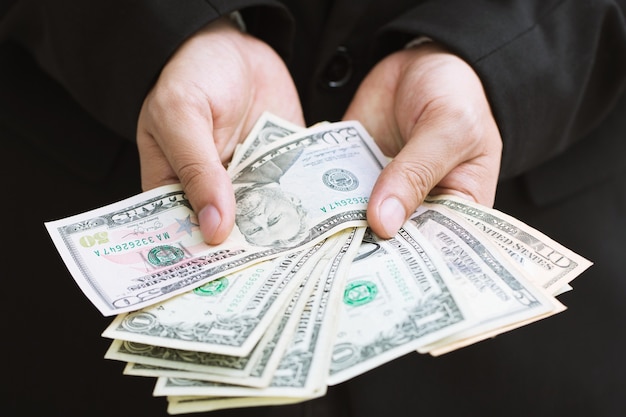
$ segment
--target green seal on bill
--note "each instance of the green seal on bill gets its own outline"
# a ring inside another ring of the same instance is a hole
[[[148,260],[152,265],[159,266],[166,266],[175,264],[184,258],[184,253],[181,249],[170,245],[163,245],[152,248],[147,255]]]
[[[358,306],[366,304],[374,300],[378,292],[376,284],[370,281],[358,280],[359,281],[354,281],[348,284],[344,292],[343,300],[346,305],[353,306]]]
[[[229,283],[228,279],[226,277],[222,277],[215,280],[208,282],[201,286],[196,288],[193,290],[194,294],[201,296],[214,296],[219,294],[223,292],[227,287]]]

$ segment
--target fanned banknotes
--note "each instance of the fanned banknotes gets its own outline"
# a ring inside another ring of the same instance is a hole
[[[449,195],[429,196],[393,238],[383,240],[367,228],[365,212],[372,187],[387,161],[359,122],[322,123],[306,129],[264,112],[243,143],[238,146],[227,169],[237,198],[236,228],[223,245],[209,246],[202,241],[196,217],[179,185],[165,186],[99,209],[45,224],[55,245],[80,288],[104,315],[118,315],[101,335],[113,339],[105,358],[127,362],[124,374],[156,378],[154,395],[167,396],[169,414],[299,402],[324,395],[328,386],[341,383],[411,352],[441,355],[566,310],[555,296],[571,288],[570,283],[592,263],[531,227],[499,211]]]
[[[367,225],[365,212],[371,190],[386,160],[367,132],[356,121],[322,125],[275,140],[255,153],[230,172],[237,200],[236,226],[226,242],[216,246],[205,244],[200,233],[197,219],[180,185],[163,186],[98,209],[45,224],[56,247],[75,280],[88,298],[106,316],[132,311],[154,304],[257,262],[311,246],[343,229]],[[260,228],[258,221],[266,222]]]
[[[497,210],[486,207],[449,195],[429,197],[424,205],[433,207],[440,206],[446,207],[473,224],[480,234],[493,243],[511,258],[518,267],[524,270],[526,275],[537,284],[553,294],[557,293],[572,280],[592,265],[590,261],[575,253],[537,230],[510,216]]]

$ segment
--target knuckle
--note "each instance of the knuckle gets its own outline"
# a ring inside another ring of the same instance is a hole
[[[435,184],[436,174],[433,169],[426,165],[413,161],[398,161],[393,171],[398,174],[402,181],[408,188],[409,193],[416,199],[416,204],[424,199],[434,185]]]
[[[206,101],[197,93],[197,89],[193,88],[193,85],[187,82],[162,82],[152,91],[148,105],[148,110],[153,114],[155,118],[166,118],[172,115],[187,114],[192,114],[198,111]]]
[[[447,98],[444,97],[430,102],[428,112],[431,116],[427,120],[436,125],[438,134],[456,151],[470,151],[480,144],[484,138],[490,134],[488,130],[489,124],[482,108],[467,100],[458,100],[453,97]]]
[[[184,188],[188,190],[193,194],[193,188],[196,186],[194,185],[199,183],[200,179],[206,176],[207,171],[203,164],[199,162],[191,162],[181,166],[178,171],[178,177]]]

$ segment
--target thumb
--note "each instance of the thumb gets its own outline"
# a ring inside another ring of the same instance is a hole
[[[211,160],[205,160],[201,158],[195,161],[190,161],[189,165],[185,165],[179,170],[178,175],[192,207],[197,214],[201,232],[205,241],[210,244],[218,244],[224,241],[230,234],[234,224],[235,202],[234,193],[230,179],[225,169],[218,158]]]
[[[435,181],[431,172],[426,166],[421,166],[417,163],[406,161],[403,157],[403,151],[389,163],[381,173],[376,182],[369,200],[367,211],[368,224],[377,235],[383,238],[390,238],[394,236],[408,218],[422,202]]]
[[[190,142],[171,151],[169,158],[190,202],[193,209],[197,214],[201,232],[206,242],[210,244],[218,244],[224,241],[229,235],[234,225],[235,205],[235,198],[231,182],[226,170],[222,164],[217,150],[210,134],[206,132],[203,139]]]
[[[368,206],[368,221],[373,231],[384,238],[391,238],[431,192],[453,194],[486,205],[492,205],[497,183],[501,154],[502,142],[494,120],[475,122],[472,116],[469,123],[463,122],[463,117],[459,117],[459,112],[452,111],[432,114],[422,118],[408,135],[410,139],[396,157],[385,167],[374,186]]]
[[[429,120],[423,120],[415,125],[412,132],[408,134],[410,138],[392,161],[384,168],[376,182],[369,201],[367,217],[369,225],[375,233],[384,238],[389,238],[396,234],[402,225],[424,200],[431,190],[442,183],[443,178],[449,181],[450,175],[462,178],[465,173],[453,171],[464,169],[458,167],[466,157],[466,143],[462,142],[454,130],[441,126],[450,126],[450,121],[437,116]]]
[[[204,240],[210,244],[219,244],[228,237],[234,225],[235,213],[235,200],[231,181],[222,163],[213,139],[212,124],[204,119],[191,121],[187,118],[185,123],[164,123],[149,130],[140,129],[137,137],[140,154],[142,182],[145,190],[168,183],[180,182],[191,205],[198,218],[200,229]]]

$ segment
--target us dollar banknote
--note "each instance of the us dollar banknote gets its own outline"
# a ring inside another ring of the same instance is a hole
[[[300,284],[288,304],[280,308],[261,339],[247,357],[182,350],[120,340],[114,340],[104,357],[133,363],[125,368],[125,373],[146,376],[168,376],[174,378],[185,378],[261,387],[268,385],[273,371],[284,350],[297,323],[301,311],[312,290],[316,279],[311,279],[311,273],[319,259],[332,243],[327,239],[310,250],[308,256],[300,258],[296,274],[300,276],[294,279]]]
[[[316,286],[300,318],[296,331],[275,372],[269,387],[262,389],[258,389],[199,381],[164,378],[159,378],[155,387],[154,395],[183,396],[258,397],[288,397],[306,399],[315,398],[326,393],[328,368],[330,360],[330,350],[326,347],[331,343],[338,323],[336,315],[346,276],[352,259],[356,254],[364,228],[356,228],[342,241],[338,241],[340,250],[333,255],[318,262],[318,271],[312,274],[317,279]],[[340,234],[349,233],[345,231]]]
[[[540,286],[535,284],[514,265],[510,258],[472,229],[472,225],[461,218],[450,217],[448,211],[439,209],[435,206],[421,206],[409,220],[428,240],[439,252],[455,279],[456,294],[469,302],[475,316],[480,320],[470,328],[417,349],[421,353],[437,351],[441,354],[447,346],[460,347],[459,340],[470,340],[477,341],[497,334],[499,329],[510,329],[562,311],[565,307],[549,293]]]
[[[104,316],[118,315],[101,335],[113,339],[105,358],[128,362],[123,373],[156,378],[154,395],[167,396],[169,414],[301,402],[324,395],[328,386],[341,383],[413,351],[438,356],[560,312],[566,309],[555,297],[591,263],[531,227],[499,211],[452,196],[429,196],[392,239],[380,239],[366,228],[366,209],[373,185],[388,160],[358,122],[323,123],[305,129],[265,112],[236,150],[227,169],[236,197],[236,226],[224,244],[213,246],[203,243],[197,217],[180,185],[165,186],[77,216],[45,223],[51,237],[77,284]]]
[[[129,362],[124,370],[124,374],[131,375],[153,377],[163,377],[190,380],[212,381],[218,383],[262,388],[268,386],[284,352],[298,323],[300,315],[315,283],[315,279],[308,279],[303,281],[290,302],[278,316],[250,355],[244,358],[210,354],[206,354],[198,352],[181,355],[171,349],[159,355],[146,355],[144,351],[153,351],[149,346],[145,346],[128,355],[129,350],[125,346],[123,341],[120,348],[115,348],[113,344],[111,358],[130,361],[137,360],[142,362],[155,361],[163,366],[155,366],[137,362]],[[205,355],[209,356],[213,366],[209,367],[204,366],[209,361],[203,360]],[[181,367],[180,357],[184,359]]]
[[[270,260],[257,263],[252,266],[212,281],[183,294],[137,311],[118,315],[102,334],[108,338],[191,351],[214,353],[236,356],[245,356],[249,354],[280,310],[305,276],[300,273],[303,268],[314,267],[311,258],[315,259],[323,247],[322,242],[310,249],[286,255]]]
[[[224,243],[215,246],[204,244],[196,217],[180,184],[163,186],[95,210],[45,224],[51,238],[74,279],[87,297],[106,316],[132,311],[151,305],[255,263],[310,246],[343,229],[366,225],[366,209],[371,191],[378,175],[387,161],[371,138],[358,122],[340,122],[326,124],[275,140],[232,169],[231,176],[237,199],[236,227]]]
[[[590,261],[579,255],[530,226],[498,210],[490,208],[450,195],[426,198],[425,206],[433,205],[442,206],[451,210],[454,214],[459,215],[469,222],[488,240],[494,243],[513,260],[515,264],[525,271],[525,275],[554,295],[562,288],[592,265]]]
[[[307,400],[307,398],[279,397],[209,397],[184,396],[173,396],[167,398],[168,402],[167,412],[172,415],[205,412],[227,409],[266,406],[286,405],[301,402]]]
[[[430,198],[392,239],[382,240],[368,233],[363,240],[360,255],[355,258],[350,272],[340,315],[340,325],[334,344],[329,377],[330,386],[345,381],[407,353],[413,349],[438,355],[531,322],[562,310],[561,305],[538,287],[566,274],[570,278],[581,272],[575,268],[581,259],[544,236],[539,244],[539,232],[530,237],[524,233],[533,231],[527,226],[523,234],[519,222],[515,228],[501,216],[496,221],[478,206],[466,207],[461,199]],[[517,271],[518,259],[536,258],[543,250],[549,259],[553,253],[556,262],[564,267],[559,272],[549,268],[535,280],[538,273],[537,262],[525,262],[523,270]],[[477,224],[477,217],[491,224],[503,224],[502,229],[508,231],[508,239],[486,238],[482,233],[488,226]],[[475,213],[474,223],[457,211],[447,209],[451,203]],[[509,243],[507,251],[500,252],[502,240]],[[565,260],[562,254],[570,255]],[[537,249],[531,252],[529,246]]]
[[[229,171],[239,165],[260,149],[280,139],[300,131],[304,130],[304,128],[289,122],[268,112],[264,112],[259,118],[243,142],[237,147],[229,164]]]
[[[408,224],[389,240],[379,238],[368,230],[350,269],[343,295],[339,315],[339,327],[333,344],[328,383],[334,385],[343,382],[435,341],[472,326],[476,321],[463,298],[455,294],[454,278],[437,252],[417,229]]]

